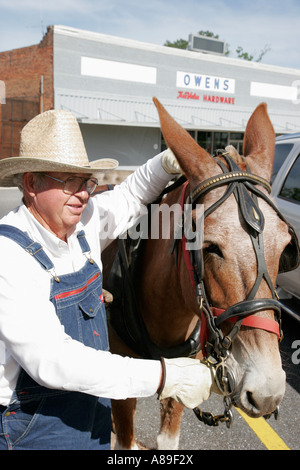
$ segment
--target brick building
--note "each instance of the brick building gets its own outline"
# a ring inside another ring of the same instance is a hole
[[[261,101],[266,102],[276,135],[300,131],[300,101],[299,97],[300,81],[300,70],[292,69],[229,58],[224,55],[192,49],[182,50],[81,30],[64,26],[50,26],[40,44],[0,53],[0,82],[6,87],[6,104],[0,106],[0,158],[18,154],[20,130],[33,117],[40,112],[53,108],[70,110],[75,114],[80,126],[90,160],[105,157],[117,158],[122,166],[137,166],[164,148],[157,111],[151,97],[156,96],[176,120],[189,131],[196,141],[210,152],[232,143],[241,153],[245,126],[252,112]]]
[[[54,105],[53,92],[53,29],[51,26],[42,40],[38,45],[22,48],[0,53],[0,79],[5,85],[5,105],[0,105],[0,158],[18,155],[19,150],[20,132],[22,128],[28,121],[41,112],[47,110],[52,109]]]

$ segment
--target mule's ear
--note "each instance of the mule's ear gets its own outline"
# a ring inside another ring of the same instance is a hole
[[[248,122],[245,133],[243,147],[243,153],[249,162],[251,168],[251,160],[253,163],[252,167],[259,171],[259,174],[269,181],[270,181],[272,173],[274,156],[275,142],[275,133],[267,112],[267,106],[265,103],[261,103],[255,110],[251,116]]]
[[[210,154],[200,147],[187,131],[174,120],[159,101],[158,99],[154,97],[153,101],[158,111],[161,126],[161,130],[165,141],[168,147],[172,150],[176,157],[182,170],[187,178],[192,181],[198,177],[206,174],[210,176],[219,173],[219,167],[214,161]]]

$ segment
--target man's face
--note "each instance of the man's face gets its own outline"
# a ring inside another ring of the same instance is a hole
[[[79,222],[90,197],[84,184],[76,193],[70,195],[65,193],[63,183],[54,180],[43,175],[43,184],[41,188],[35,188],[31,195],[32,201],[28,208],[38,221],[48,230],[53,233],[59,238],[66,240],[66,235],[72,232],[78,222]],[[47,175],[65,181],[71,176],[82,177],[87,180],[89,175],[83,174],[61,173],[47,172]]]

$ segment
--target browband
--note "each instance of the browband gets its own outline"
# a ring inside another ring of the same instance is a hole
[[[251,182],[254,184],[260,184],[266,188],[269,194],[271,191],[271,187],[268,181],[261,177],[247,172],[238,172],[234,171],[234,172],[223,173],[207,179],[200,183],[192,192],[191,197],[192,203],[203,194],[207,191],[213,189],[214,187],[218,187],[222,185],[226,185],[236,181],[240,182],[245,181]]]

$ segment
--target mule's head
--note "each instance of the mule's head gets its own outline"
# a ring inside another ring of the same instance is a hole
[[[260,252],[262,253],[269,278],[269,283],[263,275],[258,283],[259,272],[257,256],[253,244],[252,238],[256,238],[256,231],[247,223],[235,196],[232,194],[205,218],[202,249],[204,268],[203,280],[208,301],[213,307],[226,310],[230,307],[247,299],[257,282],[253,299],[274,299],[274,289],[281,256],[291,238],[287,225],[264,199],[258,197],[257,203],[264,220],[261,226]],[[273,412],[282,400],[285,390],[285,374],[282,367],[277,334],[261,329],[242,325],[229,350],[230,352],[227,362],[235,373],[237,383],[233,398],[234,403],[250,415],[256,417]],[[173,120],[159,102],[154,98],[160,117],[162,133],[167,144],[175,154],[182,170],[188,180],[191,192],[205,180],[221,173],[220,167],[212,156],[199,146],[184,129]],[[244,171],[248,166],[248,171],[270,181],[273,163],[275,136],[273,128],[267,114],[266,105],[262,104],[253,113],[246,128],[244,142],[244,158],[240,157],[234,149],[228,149],[233,161]],[[203,204],[205,211],[222,198],[229,185],[222,185],[212,189],[200,196],[196,203]],[[270,307],[250,315],[274,320],[276,314]],[[233,324],[225,320],[221,325],[224,336],[233,329]],[[267,194],[266,190],[258,184],[257,186],[263,193]],[[229,164],[224,160],[223,165]]]

